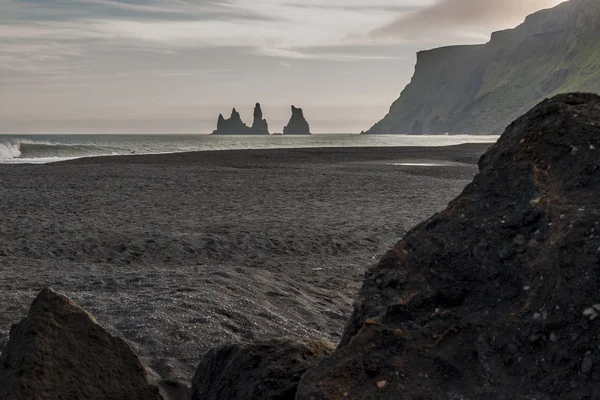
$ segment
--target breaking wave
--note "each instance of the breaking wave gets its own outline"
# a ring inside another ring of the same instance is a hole
[[[25,139],[13,138],[8,139],[0,139],[0,160],[35,159],[46,159],[50,158],[57,159],[63,159],[116,154],[119,149],[93,144],[61,143],[55,143],[47,141],[40,141]]]

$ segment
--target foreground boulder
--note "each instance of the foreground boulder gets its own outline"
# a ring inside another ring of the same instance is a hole
[[[320,341],[304,341],[274,340],[269,342],[242,344],[244,343],[228,345],[209,351],[201,362],[193,380],[193,391],[192,400],[222,400],[226,399],[247,400],[294,400],[298,384],[302,375],[310,366],[314,366],[321,358],[331,353],[334,348],[332,344]]]
[[[450,203],[447,209],[414,229],[369,271],[338,350],[304,375],[296,399],[436,399],[507,399],[598,399],[600,387],[600,97],[589,94],[569,94],[547,100],[509,126],[501,138],[480,161],[480,172],[459,197]]]
[[[302,108],[296,108],[295,106],[291,106],[292,115],[288,125],[284,127],[283,134],[288,135],[309,135],[311,134],[309,125],[307,121],[304,116]]]
[[[27,399],[64,400],[77,399],[99,400],[121,399],[158,400],[162,399],[157,388],[147,382],[144,367],[125,341],[112,336],[99,326],[93,317],[74,303],[68,298],[49,289],[44,289],[34,301],[26,318],[12,327],[7,347],[0,357],[0,400]]]

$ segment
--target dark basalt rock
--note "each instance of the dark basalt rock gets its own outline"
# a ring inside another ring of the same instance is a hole
[[[200,364],[193,381],[193,391],[192,400],[222,400],[226,399],[247,400],[294,400],[298,384],[302,375],[310,366],[314,366],[321,358],[331,353],[335,349],[332,344],[320,341],[302,341],[274,340],[272,341],[246,344],[242,343],[228,345],[209,351]]]
[[[216,135],[269,135],[267,120],[263,119],[263,115],[260,104],[257,103],[254,110],[254,119],[252,127],[248,127],[242,120],[239,113],[233,108],[230,119],[226,119],[220,114],[217,123],[217,129],[212,133]]]
[[[55,292],[51,289],[43,289],[34,302],[26,318],[12,327],[7,347],[0,357],[0,400],[32,399],[55,400],[83,399],[98,400],[129,399],[150,400],[158,400],[162,399],[158,389],[147,382],[144,367],[127,343],[121,339],[112,336],[96,323],[93,317],[66,297]]]
[[[309,125],[305,118],[303,114],[303,110],[294,106],[291,106],[292,114],[291,118],[288,124],[284,129],[283,134],[288,135],[309,135],[311,134]]]
[[[251,128],[251,133],[259,135],[269,135],[268,124],[266,120],[267,119],[263,119],[263,115],[261,107],[259,103],[257,103],[254,110],[254,119],[253,124]]]
[[[596,399],[600,390],[600,349],[597,342],[600,322],[600,97],[590,94],[567,94],[548,99],[509,126],[501,138],[480,161],[480,172],[460,196],[450,203],[447,209],[412,230],[368,272],[338,350],[304,375],[296,399],[433,399],[437,400],[522,399]]]
[[[242,121],[239,113],[233,108],[230,118],[226,119],[220,114],[218,119],[217,128],[212,134],[219,135],[246,135],[251,133],[251,129]]]

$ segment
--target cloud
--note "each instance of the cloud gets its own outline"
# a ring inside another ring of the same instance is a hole
[[[399,6],[395,0],[373,0],[372,8],[365,8],[363,0],[348,0],[341,4],[336,0],[308,0],[301,5],[295,0],[256,0],[251,3],[240,0],[144,0],[128,1],[106,0],[22,0],[18,3],[1,1],[10,6],[0,19],[0,44],[10,39],[10,46],[50,40],[78,48],[83,53],[100,46],[113,50],[137,48],[158,51],[169,51],[175,49],[194,49],[227,48],[234,52],[284,59],[322,60],[344,62],[385,59],[392,58],[384,55],[365,55],[360,53],[342,52],[335,53],[321,52],[311,53],[310,48],[316,46],[336,48],[353,45],[346,37],[359,26],[376,27],[389,19],[390,10],[408,10],[417,7],[411,0],[406,0],[406,4]]]
[[[450,32],[453,36],[488,36],[490,31],[507,28],[522,22],[525,16],[543,8],[547,8],[559,4],[562,0],[444,0],[426,8],[404,15],[392,22],[371,32],[370,36],[383,38],[387,37],[402,40],[418,38],[425,36],[434,36],[439,37]]]
[[[365,2],[364,0],[348,0],[341,2],[328,1],[295,3],[288,3],[289,6],[299,8],[334,10],[345,10],[352,11],[373,12],[374,10],[392,13],[414,11],[423,7],[423,2],[405,2],[402,4],[391,2],[387,0]]]
[[[21,77],[24,75],[65,75],[72,71],[72,64],[65,61],[76,59],[81,56],[77,48],[72,46],[53,41],[33,41],[0,42],[0,46],[3,50],[0,54],[0,68],[1,74],[0,83],[19,81],[23,79],[10,79]]]
[[[295,0],[256,0],[250,3],[244,0],[129,0],[22,0],[17,3],[0,0],[4,11],[0,18],[0,44],[9,40],[9,46],[25,44],[29,41],[37,42],[46,40],[57,41],[70,46],[77,46],[84,51],[89,48],[101,44],[113,50],[137,47],[157,50],[219,48],[243,49],[246,54],[260,55],[277,58],[327,60],[351,62],[375,57],[358,54],[311,54],[307,49],[313,46],[328,46],[337,47],[351,44],[347,39],[348,34],[360,26],[375,27],[389,20],[390,10],[404,10],[416,7],[412,0],[407,0],[405,5],[399,7],[395,0],[374,0],[370,8],[365,8],[363,0],[348,0],[341,4],[336,0],[308,0],[301,5]]]
[[[358,52],[354,53],[338,51],[344,47],[339,47],[336,52],[331,48],[326,47],[330,51],[317,51],[317,48],[308,48],[292,49],[269,47],[262,47],[255,50],[258,54],[278,58],[314,60],[323,60],[339,62],[354,62],[363,61],[386,60],[395,60],[400,57],[385,55],[377,55],[363,54]]]

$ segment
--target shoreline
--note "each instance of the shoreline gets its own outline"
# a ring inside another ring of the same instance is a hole
[[[483,142],[444,146],[405,146],[383,147],[312,147],[290,148],[248,149],[214,150],[148,154],[114,155],[106,155],[77,158],[49,163],[53,165],[87,165],[110,164],[138,164],[196,162],[210,162],[225,159],[229,162],[233,162],[245,160],[255,162],[261,160],[267,161],[271,158],[278,158],[285,154],[283,162],[312,162],[311,157],[327,161],[346,162],[351,162],[355,159],[367,157],[371,161],[399,161],[394,158],[401,157],[405,159],[431,159],[431,156],[440,157],[445,160],[459,161],[465,158],[472,163],[473,157],[481,155],[495,143]],[[14,164],[18,165],[32,165],[30,164]]]
[[[182,136],[157,135],[153,136],[122,136],[72,135],[19,137],[12,139],[0,135],[0,164],[46,164],[85,158],[109,157],[151,156],[220,151],[243,151],[301,149],[329,149],[338,153],[341,148],[355,148],[426,147],[450,147],[465,144],[490,144],[496,142],[497,137],[481,136],[464,136],[459,138],[443,136],[436,137],[426,136],[403,136],[405,135],[363,137],[359,135],[317,135],[302,137],[291,136],[278,138],[246,137]]]

